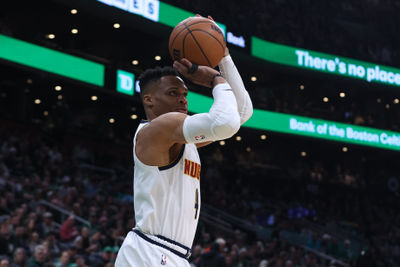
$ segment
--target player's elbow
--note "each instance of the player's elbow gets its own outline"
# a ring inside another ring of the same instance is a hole
[[[253,108],[252,106],[248,108],[247,108],[243,111],[241,112],[240,117],[240,124],[242,125],[252,117],[253,113]]]
[[[230,114],[230,116],[226,116],[222,119],[218,121],[219,122],[214,125],[214,134],[217,138],[215,139],[219,140],[226,139],[232,137],[239,130],[240,126],[240,119],[239,114],[234,112],[233,114]]]

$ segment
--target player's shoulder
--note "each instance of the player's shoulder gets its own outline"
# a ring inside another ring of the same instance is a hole
[[[170,145],[174,143],[180,143],[184,142],[183,134],[178,134],[176,133],[182,131],[181,129],[184,121],[187,115],[182,113],[176,112],[170,112],[161,115],[153,119],[149,122],[144,125],[140,131],[137,136],[137,140],[145,141],[147,145],[157,145],[161,143],[163,147]],[[181,139],[178,137],[182,135]]]
[[[166,130],[169,128],[174,128],[184,121],[187,116],[188,115],[178,112],[169,112],[163,114],[152,120],[146,126],[146,128],[150,129],[157,128],[155,129],[161,128],[165,128]]]

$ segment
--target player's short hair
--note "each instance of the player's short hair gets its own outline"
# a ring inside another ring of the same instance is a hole
[[[175,76],[179,76],[179,73],[173,68],[169,66],[166,66],[162,67],[157,67],[152,69],[148,69],[141,74],[138,79],[139,80],[139,84],[141,91],[142,95],[145,92],[151,82],[155,82],[162,78],[164,76],[171,76],[169,75]]]

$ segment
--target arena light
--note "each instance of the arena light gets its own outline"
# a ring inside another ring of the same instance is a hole
[[[78,13],[78,10],[76,9],[71,9],[70,13],[74,15]]]
[[[267,136],[263,134],[263,135],[260,136],[261,141],[262,140],[266,140],[267,138]]]
[[[114,23],[113,26],[115,29],[119,29],[120,28],[120,24],[118,23]]]
[[[135,120],[139,117],[135,114],[133,114],[129,117],[131,117],[131,119]]]
[[[63,95],[58,95],[57,98],[58,100],[62,100],[63,99]]]
[[[222,146],[224,146],[226,144],[225,141],[223,141],[223,140],[218,143]]]
[[[81,58],[66,54],[61,52],[36,45],[0,34],[0,59],[8,60],[9,61],[38,69],[73,79],[99,86],[103,86],[104,84],[105,67],[101,64]]]
[[[161,60],[161,56],[157,55],[153,58],[157,61],[160,61]]]
[[[39,99],[35,99],[34,102],[36,104],[40,104],[41,102],[41,100]]]
[[[63,88],[59,85],[57,85],[57,87],[56,85],[54,89],[57,91],[61,91],[62,89]]]
[[[305,88],[305,86],[303,85],[301,85],[299,86],[300,90],[304,90]]]
[[[44,111],[43,114],[44,116],[48,116],[49,112],[48,111]]]
[[[394,104],[398,104],[400,102],[398,98],[395,98],[393,101]]]
[[[255,82],[256,80],[257,82],[257,77],[256,76],[252,76],[251,79],[251,81]]]
[[[99,98],[95,95],[91,96],[91,98],[92,101],[97,101],[98,99]]]
[[[115,119],[113,118],[109,118],[109,123],[111,124],[115,123]]]
[[[256,57],[271,62],[303,69],[322,72],[329,74],[333,74],[363,80],[368,82],[381,83],[388,85],[400,86],[400,69],[387,66],[378,65],[373,63],[347,58],[329,54],[282,45],[266,41],[256,37],[252,37],[251,54]]]
[[[132,63],[132,65],[138,65],[139,63],[139,61],[137,60],[133,60]]]
[[[323,97],[323,102],[327,103],[329,100],[329,98],[327,97]]]
[[[343,92],[339,92],[341,93],[339,94],[340,98],[343,98],[347,95]]]
[[[44,36],[48,39],[55,39],[55,34],[47,34]]]
[[[73,28],[75,29],[71,29],[71,33],[74,34],[78,34],[78,29]]]
[[[306,157],[307,155],[308,154],[304,151],[303,151],[300,153],[302,157]]]
[[[348,148],[344,146],[343,148],[342,146],[342,151],[345,152],[349,151],[348,150]]]

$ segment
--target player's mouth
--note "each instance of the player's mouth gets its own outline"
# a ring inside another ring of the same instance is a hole
[[[176,111],[182,113],[187,114],[187,108],[183,107],[179,107],[181,108],[176,109]]]

